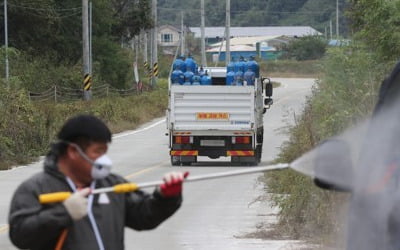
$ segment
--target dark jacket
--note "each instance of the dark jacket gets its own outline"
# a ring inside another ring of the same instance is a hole
[[[64,229],[68,229],[68,234],[63,249],[83,250],[99,249],[88,216],[78,221],[73,221],[62,203],[43,205],[39,203],[38,198],[40,194],[64,191],[72,191],[69,186],[64,175],[58,169],[54,155],[48,155],[45,161],[44,172],[39,173],[22,183],[16,191],[13,197],[9,213],[10,237],[15,246],[25,249],[54,249],[60,235]],[[153,229],[170,216],[179,208],[182,201],[181,197],[165,199],[156,191],[151,195],[141,191],[123,194],[107,193],[109,204],[99,204],[99,195],[95,195],[92,209],[105,249],[115,250],[124,249],[124,226],[139,230]],[[128,181],[117,175],[113,174],[96,182],[96,188],[108,187]]]

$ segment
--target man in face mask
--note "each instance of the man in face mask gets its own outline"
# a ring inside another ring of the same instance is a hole
[[[20,248],[27,249],[83,249],[87,250],[96,249],[124,249],[124,226],[139,230],[153,229],[170,216],[180,207],[182,200],[182,182],[188,173],[169,173],[164,176],[164,184],[159,187],[151,194],[140,191],[125,194],[107,193],[92,195],[91,190],[99,188],[108,187],[127,182],[124,178],[110,173],[112,163],[110,158],[106,155],[112,136],[106,125],[96,117],[88,115],[79,115],[67,121],[57,135],[59,141],[53,145],[45,160],[44,171],[32,177],[20,185],[13,196],[9,217],[10,237],[13,244]],[[40,194],[67,191],[74,193],[62,203],[40,204],[39,199]]]

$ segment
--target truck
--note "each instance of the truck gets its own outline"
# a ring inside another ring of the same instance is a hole
[[[226,79],[227,71],[225,67],[210,67],[205,69],[211,79],[211,85],[187,85],[173,84],[169,80],[169,100],[166,118],[169,142],[171,165],[175,166],[196,164],[198,156],[204,156],[214,159],[222,157],[230,157],[231,163],[242,165],[256,165],[261,161],[264,131],[263,116],[267,109],[273,104],[272,93],[273,88],[270,79],[262,77],[255,78],[254,85],[242,86],[226,85]]]

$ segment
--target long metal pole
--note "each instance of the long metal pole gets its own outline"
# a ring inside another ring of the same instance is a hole
[[[183,181],[185,182],[189,182],[221,178],[240,175],[249,174],[268,171],[279,170],[285,169],[290,167],[290,164],[284,163],[282,164],[270,165],[266,166],[250,168],[248,169],[236,170],[224,172],[208,174],[196,176],[190,176]],[[164,181],[152,181],[154,182],[139,183],[141,184],[131,183],[126,183],[120,184],[110,187],[95,189],[91,191],[91,194],[96,194],[109,192],[122,193],[132,192],[136,191],[141,188],[154,187],[158,186],[164,183]],[[41,204],[46,204],[50,203],[61,202],[67,199],[71,196],[71,192],[56,192],[54,193],[42,194],[38,197]]]
[[[339,39],[339,0],[336,0],[336,38]]]
[[[236,170],[217,173],[207,174],[195,176],[191,177],[191,176],[187,177],[184,182],[190,182],[206,180],[235,176],[263,172],[270,171],[286,169],[290,167],[291,164],[283,163],[281,164],[270,165],[266,166],[254,167],[247,169]],[[140,183],[136,184],[138,188],[142,188],[153,187],[158,186],[164,183],[163,181],[155,181],[151,182]],[[115,190],[114,187],[108,187],[106,188],[102,188],[93,190],[91,194],[95,194],[107,192],[112,192]]]
[[[230,48],[230,10],[231,12],[230,7],[231,5],[230,0],[226,0],[226,33],[225,31],[226,39],[226,54],[225,52],[226,60],[226,65],[228,65],[229,64],[231,59]]]
[[[184,13],[185,12],[181,11],[181,55],[185,55],[185,38],[184,21]]]
[[[202,66],[206,67],[207,65],[205,47],[205,11],[204,0],[201,0],[201,62]]]
[[[147,31],[143,31],[143,47],[144,45],[143,50],[143,59],[145,63],[148,63],[148,42]]]
[[[89,18],[89,5],[88,0],[82,0],[82,32],[83,54],[83,69],[84,81],[83,79],[84,87],[84,99],[86,100],[90,100],[91,98],[90,94],[91,82],[90,68],[89,35],[89,24],[88,26]]]
[[[149,41],[150,49],[150,56],[149,61],[150,59],[149,70],[150,77],[149,81],[151,81],[148,83],[152,84],[153,74],[153,66],[154,60],[153,62],[154,56],[153,58],[154,48],[153,50],[154,44],[153,42],[154,32],[152,31],[149,32],[150,38],[149,36],[150,43]]]
[[[157,15],[157,0],[152,0],[152,7],[154,23],[153,34],[153,61],[153,69],[152,86],[155,87],[157,83],[158,71],[158,31],[157,24],[158,26]]]
[[[92,76],[93,74],[93,61],[92,46],[92,42],[93,32],[92,27],[93,29],[92,20],[92,10],[93,4],[92,6],[92,1],[90,1],[89,6],[89,57],[90,55],[89,62],[89,71]]]
[[[8,48],[8,15],[7,0],[4,0],[4,16],[5,34],[5,73],[7,85],[8,89],[10,87],[9,84],[9,67]]]

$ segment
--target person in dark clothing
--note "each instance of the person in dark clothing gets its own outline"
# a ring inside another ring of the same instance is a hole
[[[58,142],[53,144],[45,160],[43,172],[39,173],[22,183],[16,190],[12,199],[9,215],[9,233],[12,243],[16,246],[23,249],[82,249],[86,250],[103,249],[117,250],[124,249],[124,226],[137,230],[144,230],[153,229],[169,217],[181,206],[182,198],[182,183],[187,173],[172,172],[165,175],[163,184],[156,188],[152,194],[141,191],[119,194],[114,193],[90,194],[92,189],[108,187],[127,182],[123,177],[110,173],[111,161],[106,154],[111,138],[111,133],[105,124],[96,117],[88,115],[79,115],[68,120],[58,133]],[[40,204],[39,195],[47,193],[59,192],[68,191],[72,192],[71,196],[62,203]]]

